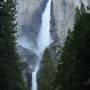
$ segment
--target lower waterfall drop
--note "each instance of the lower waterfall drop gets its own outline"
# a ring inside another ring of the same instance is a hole
[[[36,81],[37,77],[37,73],[39,69],[40,63],[41,58],[44,52],[45,49],[47,49],[45,48],[49,46],[51,42],[50,31],[50,23],[51,15],[50,17],[51,13],[51,0],[48,0],[48,2],[44,11],[42,15],[42,21],[41,25],[40,30],[37,41],[38,46],[36,50],[37,55],[39,58],[39,59],[35,68],[34,72],[32,72],[32,90],[37,90],[37,79]]]
[[[37,73],[39,69],[38,65],[39,66],[38,64],[35,68],[34,72],[32,72],[32,90],[37,90]]]

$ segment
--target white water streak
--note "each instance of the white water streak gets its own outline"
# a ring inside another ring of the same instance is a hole
[[[42,15],[42,22],[40,30],[38,37],[37,43],[38,41],[38,46],[37,53],[40,54],[45,50],[45,48],[49,46],[51,42],[50,31],[50,22],[51,16],[50,18],[51,6],[51,0],[49,0],[46,6],[45,10]]]
[[[50,19],[51,5],[51,0],[49,0],[46,6],[45,10],[42,15],[42,22],[40,30],[37,41],[38,45],[38,47],[36,51],[38,56],[42,57],[39,55],[43,55],[40,53],[43,53],[45,49],[45,48],[49,46],[51,42],[50,31]],[[32,74],[32,90],[37,90],[37,81],[36,78],[37,80],[36,76],[37,78],[37,73],[39,69],[40,63],[40,62],[39,60],[36,66],[35,70]]]
[[[34,72],[32,72],[32,90],[37,90],[37,73],[39,69],[39,64],[37,64]]]

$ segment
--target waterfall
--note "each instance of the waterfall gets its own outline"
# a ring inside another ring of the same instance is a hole
[[[39,63],[38,63],[35,68],[35,70],[36,71],[32,72],[32,90],[37,90],[37,73],[39,69]]]
[[[51,0],[49,0],[46,6],[45,10],[42,15],[42,22],[40,30],[38,37],[37,44],[38,42],[38,49],[37,52],[38,50],[37,54],[38,52],[39,54],[43,52],[45,49],[45,48],[49,46],[51,42],[50,31],[50,19],[51,5]]]
[[[38,47],[37,46],[36,52],[38,56],[39,57],[40,57],[35,68],[34,72],[32,72],[32,90],[37,90],[37,83],[36,79],[38,70],[39,70],[40,62],[41,57],[45,49],[45,48],[49,46],[51,42],[50,31],[50,19],[51,5],[51,0],[49,0],[44,11],[42,15],[42,21],[39,34],[37,39],[37,43]]]

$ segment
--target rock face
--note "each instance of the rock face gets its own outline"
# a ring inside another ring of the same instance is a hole
[[[52,12],[53,16],[52,19],[54,16],[55,30],[54,31],[56,35],[55,37],[57,37],[58,41],[59,39],[62,44],[64,40],[67,35],[68,28],[69,29],[73,27],[74,12],[74,7],[71,1],[72,0],[52,0],[52,4],[53,14]]]
[[[69,29],[73,30],[73,26],[74,22],[73,24],[74,20],[75,13],[75,9],[78,5],[79,9],[80,7],[81,0],[52,0],[52,10],[53,8],[52,13],[52,20],[53,18],[52,23],[53,21],[52,25],[53,24],[51,28],[53,27],[53,29],[50,30],[54,32],[54,36],[53,34],[54,38],[54,41],[55,39],[60,41],[61,44],[63,44],[66,36],[67,36],[67,33]],[[90,0],[88,0],[88,2],[87,4],[87,0],[82,0],[82,1],[86,7],[89,2],[90,2]],[[53,26],[54,24],[54,27]]]
[[[88,0],[88,5],[90,8],[90,0]]]
[[[19,45],[18,47],[17,45],[17,50],[22,60],[23,65],[24,63],[25,68],[29,67],[31,69],[29,71],[31,72],[33,68],[34,67],[36,62],[37,56],[34,52]],[[25,66],[25,64],[26,64],[26,65]]]
[[[31,18],[32,18],[34,13],[37,9],[37,7],[38,9],[40,5],[42,0],[17,0],[17,8],[18,14],[17,12],[18,16],[17,14],[18,18],[19,19],[17,19],[19,24],[23,25],[25,23],[29,22],[30,23],[31,22]]]

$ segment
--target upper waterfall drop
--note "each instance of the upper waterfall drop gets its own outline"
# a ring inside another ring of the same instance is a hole
[[[44,11],[42,15],[42,21],[39,34],[38,36],[37,43],[38,44],[37,53],[40,54],[45,50],[45,48],[49,46],[52,40],[51,41],[50,31],[50,27],[51,13],[51,0],[49,0]]]
[[[36,78],[37,80],[36,76],[37,78],[37,73],[39,69],[40,65],[40,61],[42,56],[45,49],[45,48],[49,46],[51,42],[50,31],[50,27],[51,13],[51,0],[49,0],[44,11],[42,15],[42,21],[39,34],[37,40],[38,47],[36,49],[37,57],[38,55],[39,59],[37,62],[34,72],[32,72],[32,90],[37,90],[37,81]]]

